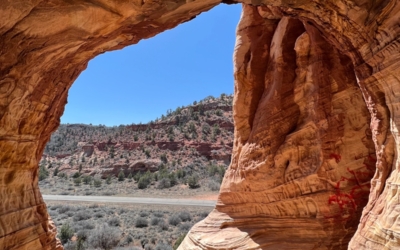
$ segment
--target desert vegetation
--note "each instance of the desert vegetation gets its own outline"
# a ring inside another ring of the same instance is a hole
[[[111,127],[76,124],[72,125],[64,124],[53,134],[50,141],[47,145],[39,167],[39,184],[43,194],[78,195],[160,195],[164,196],[169,192],[171,196],[178,195],[190,195],[218,191],[223,177],[230,160],[233,141],[232,104],[232,96],[222,94],[219,98],[209,97],[185,107],[179,107],[174,111],[168,110],[166,114],[147,124],[134,124]]]
[[[58,228],[58,237],[64,245],[66,250],[101,249],[116,249],[137,250],[141,249],[150,250],[163,250],[176,249],[193,224],[205,218],[212,208],[204,207],[186,207],[164,206],[151,205],[151,207],[144,205],[105,205],[92,203],[90,204],[68,204],[57,202],[47,202],[48,210],[53,220]]]
[[[77,124],[64,124],[53,134],[46,148],[39,166],[39,185],[43,194],[75,195],[86,195],[191,198],[198,196],[215,197],[229,163],[233,143],[232,102],[232,96],[222,95],[218,98],[209,97],[185,107],[180,107],[147,124],[135,124],[112,127]],[[66,250],[99,249],[126,249],[165,250],[176,249],[194,223],[206,217],[212,208],[204,207],[187,207],[131,205],[90,204],[47,202],[49,212],[58,229],[58,236]]]
[[[42,193],[47,194],[70,195],[95,195],[108,196],[119,195],[130,196],[175,197],[191,196],[214,193],[219,190],[222,179],[224,175],[226,166],[211,164],[207,166],[197,166],[197,168],[189,169],[184,168],[174,171],[161,164],[158,171],[154,172],[137,172],[134,176],[130,175],[127,177],[122,172],[116,177],[111,175],[105,179],[88,175],[82,174],[78,172],[71,175],[61,173],[56,176],[51,176],[40,181],[40,185]]]

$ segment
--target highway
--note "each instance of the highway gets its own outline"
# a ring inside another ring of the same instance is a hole
[[[214,207],[217,201],[209,200],[201,200],[179,199],[157,198],[128,197],[124,197],[102,196],[77,196],[55,195],[43,195],[44,201],[61,201],[84,202],[111,203],[117,203],[140,204],[149,204],[166,205],[189,206],[197,206]]]

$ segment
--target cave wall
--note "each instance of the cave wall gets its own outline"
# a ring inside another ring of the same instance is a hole
[[[216,208],[207,219],[194,227],[181,248],[193,250],[193,245],[213,249],[347,249],[348,243],[356,231],[363,207],[367,204],[371,178],[375,174],[376,155],[371,131],[369,127],[370,115],[358,85],[351,60],[329,44],[313,24],[284,16],[275,8],[244,6],[242,19],[238,26],[235,56],[235,105],[234,114],[236,129],[233,159],[224,179]],[[243,107],[248,109],[248,117],[243,116]]]
[[[235,94],[234,103],[235,141],[232,162],[223,182],[216,208],[205,220],[195,226],[184,240],[181,249],[275,249],[346,249],[387,249],[400,247],[397,209],[399,202],[398,141],[400,77],[399,68],[399,16],[400,4],[394,0],[318,0],[314,1],[294,0],[244,0],[243,14],[237,30],[237,40],[234,55]],[[0,1],[0,184],[0,249],[62,249],[38,188],[38,164],[46,142],[57,127],[67,101],[68,89],[92,57],[104,52],[121,48],[160,33],[190,19],[222,2],[218,0],[181,1],[177,0],[97,0],[93,1],[30,0],[28,1]]]

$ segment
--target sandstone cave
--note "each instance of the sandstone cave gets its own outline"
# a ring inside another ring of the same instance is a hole
[[[395,0],[310,1],[296,0],[273,1],[269,0],[251,1],[227,1],[243,5],[242,17],[238,25],[234,61],[235,92],[234,103],[235,141],[231,164],[224,179],[216,207],[206,219],[193,227],[179,249],[400,249],[399,224],[398,164],[399,82],[399,17],[400,3]],[[43,149],[51,134],[59,124],[70,86],[92,58],[103,52],[122,48],[176,26],[221,3],[217,0],[168,1],[100,0],[84,2],[53,0],[49,1],[0,1],[0,98],[0,160],[1,166],[0,249],[62,249],[38,187],[38,165]]]

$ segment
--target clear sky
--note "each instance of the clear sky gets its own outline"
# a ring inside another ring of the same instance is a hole
[[[72,86],[69,92],[68,103],[61,119],[61,123],[68,123],[103,124],[109,126],[137,123],[146,123],[159,117],[169,109],[175,110],[178,106],[187,105],[211,95],[218,97],[221,93],[233,94],[233,65],[232,58],[235,40],[235,30],[240,17],[241,9],[241,4],[229,5],[221,4],[211,10],[198,16],[194,19],[175,28],[164,32],[154,37],[117,51],[108,52],[93,59]]]

